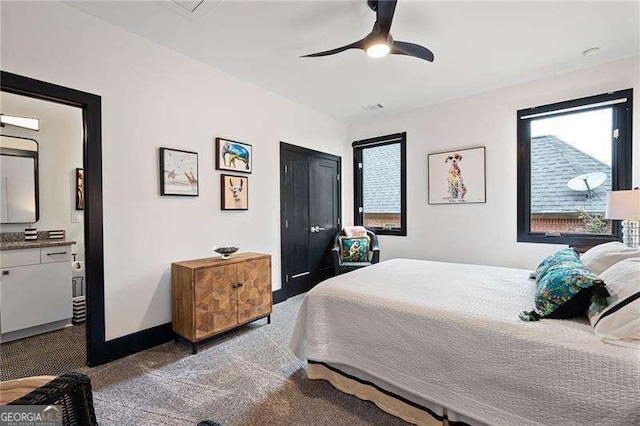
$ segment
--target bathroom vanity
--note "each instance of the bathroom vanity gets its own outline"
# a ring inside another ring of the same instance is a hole
[[[0,339],[5,342],[22,338],[63,328],[71,324],[72,312],[72,291],[71,246],[76,242],[63,240],[47,240],[42,239],[31,242],[21,241],[0,241]]]
[[[25,232],[5,232],[36,226],[40,219],[39,174],[40,151],[38,142],[34,139],[12,136],[0,135],[0,223],[2,231],[0,235],[0,341],[6,342],[59,329],[71,325],[73,288],[71,262],[73,241],[64,240],[66,232],[62,230],[36,232],[32,241],[25,241]],[[64,226],[68,226],[64,221],[57,219]]]

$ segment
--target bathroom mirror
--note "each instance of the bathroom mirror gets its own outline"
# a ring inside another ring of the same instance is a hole
[[[0,140],[0,218],[1,224],[34,223],[38,221],[39,217],[38,174],[38,143],[32,139],[1,135]]]

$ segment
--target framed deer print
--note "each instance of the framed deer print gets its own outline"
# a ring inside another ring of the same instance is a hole
[[[160,193],[164,196],[199,196],[198,168],[198,154],[194,152],[165,148],[159,148],[160,174]]]
[[[252,174],[252,146],[249,144],[233,141],[221,138],[216,138],[216,169],[244,173]]]
[[[428,204],[461,204],[486,203],[486,190],[485,147],[476,147],[444,152],[428,154]]]
[[[248,177],[242,176],[237,176],[222,174],[221,177],[221,210],[248,210]]]

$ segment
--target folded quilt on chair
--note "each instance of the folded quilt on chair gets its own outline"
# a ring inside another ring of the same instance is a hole
[[[362,237],[367,236],[367,232],[365,227],[361,226],[347,226],[343,228],[343,229],[345,236],[350,237]]]

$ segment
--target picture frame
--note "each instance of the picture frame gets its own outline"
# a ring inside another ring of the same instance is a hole
[[[194,152],[162,147],[159,150],[159,167],[160,189],[160,195],[165,196],[190,196],[195,197],[199,196],[198,158],[198,154]]]
[[[84,210],[85,200],[84,176],[84,172],[83,168],[76,168],[76,183],[75,187],[76,199],[76,210]]]
[[[221,174],[221,210],[226,211],[244,211],[248,210],[249,193],[248,182],[248,176],[241,176],[225,174]]]
[[[478,146],[468,148],[432,153],[428,154],[428,180],[427,184],[428,192],[428,205],[486,203],[486,146]]]
[[[252,145],[247,143],[239,142],[223,138],[216,138],[216,169],[241,173],[251,174],[253,161]]]

